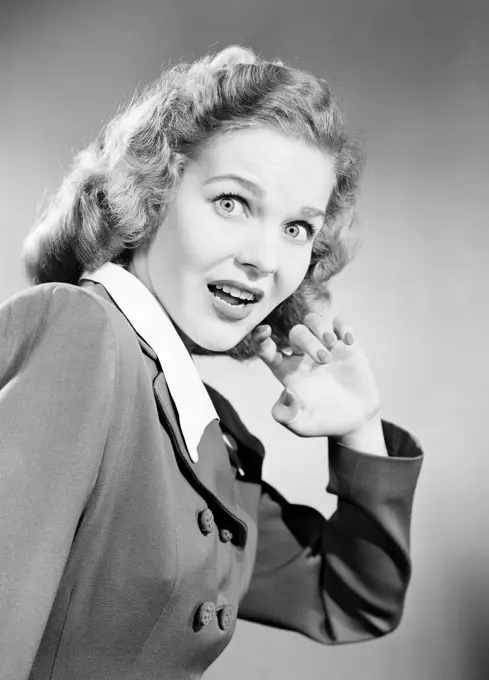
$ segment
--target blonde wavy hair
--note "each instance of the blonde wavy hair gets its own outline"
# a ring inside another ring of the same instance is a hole
[[[329,299],[328,280],[346,265],[356,251],[358,240],[354,224],[354,207],[363,158],[359,144],[347,138],[341,114],[325,80],[276,60],[267,62],[250,49],[234,46],[191,63],[178,64],[163,71],[161,77],[136,97],[107,124],[96,141],[77,155],[72,168],[25,241],[22,255],[29,279],[35,284],[52,281],[76,284],[83,269],[93,271],[109,260],[127,266],[135,250],[147,246],[164,220],[165,214],[187,163],[212,136],[236,130],[272,125],[290,135],[329,153],[333,157],[336,179],[335,186],[327,206],[325,224],[314,242],[310,264],[304,280],[297,290],[263,321],[271,325],[274,339],[281,348],[288,347],[288,332],[317,302]],[[252,358],[253,352],[248,336],[227,354],[239,359]]]

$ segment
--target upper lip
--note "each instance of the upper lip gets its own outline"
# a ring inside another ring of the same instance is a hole
[[[264,295],[264,291],[258,288],[250,286],[244,283],[238,281],[232,280],[218,280],[216,281],[212,281],[207,285],[225,285],[237,288],[243,291],[250,293],[254,295],[257,301],[260,301]]]

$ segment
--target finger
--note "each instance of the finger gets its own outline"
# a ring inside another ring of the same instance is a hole
[[[322,317],[316,312],[312,312],[305,315],[303,322],[323,344],[328,351],[331,351],[337,341],[336,335],[332,332],[331,323],[326,319]]]
[[[271,336],[272,331],[269,325],[264,324],[258,326],[253,330],[252,337],[253,342],[258,344],[262,342],[266,339]]]
[[[300,408],[299,403],[293,391],[289,387],[282,392],[280,397],[274,405],[272,409],[272,416],[277,422],[287,427],[293,423],[297,419],[300,414]]]
[[[309,328],[302,324],[297,324],[289,331],[289,340],[291,345],[296,352],[306,354],[315,362],[321,364],[327,363],[331,357],[330,352],[325,348],[323,344],[313,333]]]
[[[251,336],[253,347],[257,356],[268,366],[275,371],[280,366],[283,360],[283,357],[276,344],[271,337],[271,326],[258,326]]]
[[[351,345],[355,343],[355,338],[352,326],[348,324],[342,319],[340,317],[336,317],[333,321],[333,328],[338,339],[342,341],[347,345]]]
[[[327,350],[331,352],[331,351],[337,342],[338,341],[336,335],[333,333],[328,331],[323,334],[323,342]]]

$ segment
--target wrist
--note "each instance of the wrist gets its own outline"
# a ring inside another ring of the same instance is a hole
[[[360,452],[367,453],[373,455],[388,456],[380,415],[376,415],[375,417],[367,421],[360,427],[347,434],[334,438],[342,445]]]

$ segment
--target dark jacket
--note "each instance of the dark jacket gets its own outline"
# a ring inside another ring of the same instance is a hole
[[[4,680],[180,680],[197,679],[230,642],[237,616],[300,632],[322,643],[352,642],[383,635],[398,625],[410,576],[409,535],[412,500],[421,461],[421,451],[409,434],[391,424],[383,423],[390,458],[368,455],[331,444],[329,492],[338,495],[338,509],[329,521],[311,508],[291,504],[260,479],[264,448],[246,429],[229,403],[211,387],[209,392],[221,419],[208,425],[200,444],[198,464],[190,463],[176,413],[155,353],[139,337],[100,284],[84,289],[63,284],[44,284],[21,293],[0,306],[0,677]]]

